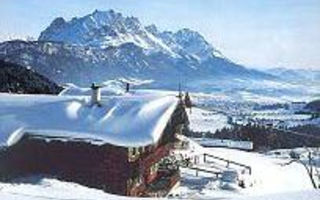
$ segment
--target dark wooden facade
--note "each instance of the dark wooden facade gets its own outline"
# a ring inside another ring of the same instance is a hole
[[[36,136],[32,134],[27,134],[15,145],[8,148],[0,156],[0,176],[4,179],[37,174],[53,176],[59,179],[74,182],[91,187],[101,189],[107,192],[121,195],[136,196],[153,196],[166,193],[179,179],[179,175],[176,171],[172,171],[161,169],[157,169],[157,165],[164,157],[168,156],[174,145],[175,134],[180,132],[184,126],[189,122],[183,106],[178,105],[167,125],[158,143],[143,147],[137,147],[133,148],[116,146],[109,144],[97,145],[83,141],[67,140],[60,138],[52,138]],[[156,186],[159,179],[164,183],[160,186]],[[134,155],[131,154],[134,150]]]

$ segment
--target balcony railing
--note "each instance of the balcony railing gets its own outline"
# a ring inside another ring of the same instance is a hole
[[[139,160],[139,165],[144,167],[146,169],[150,168],[153,164],[158,162],[163,158],[169,155],[170,150],[173,149],[173,145],[172,143],[168,143],[168,144],[160,146],[154,150],[154,151],[147,154],[141,156]]]

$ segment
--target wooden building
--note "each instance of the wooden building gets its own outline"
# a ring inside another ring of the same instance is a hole
[[[15,177],[33,175],[53,176],[59,179],[74,182],[94,188],[98,188],[110,193],[129,196],[165,196],[173,186],[177,184],[180,176],[178,169],[165,167],[162,162],[165,157],[169,155],[174,146],[175,134],[180,134],[188,124],[187,116],[183,105],[174,97],[149,97],[136,95],[131,97],[102,98],[99,106],[89,106],[81,104],[77,111],[79,113],[92,114],[99,123],[93,123],[94,128],[90,127],[84,122],[83,129],[71,128],[79,124],[78,120],[87,120],[88,118],[77,117],[77,123],[67,117],[62,119],[63,123],[55,122],[49,127],[45,124],[29,124],[29,127],[21,130],[22,134],[18,134],[11,144],[5,148],[5,153],[0,154],[0,174],[3,179],[9,179]],[[98,110],[99,119],[95,116],[92,110]],[[65,107],[69,108],[74,102],[70,102]],[[62,124],[68,125],[64,130]]]

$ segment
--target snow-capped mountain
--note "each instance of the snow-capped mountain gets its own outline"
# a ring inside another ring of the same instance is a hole
[[[121,14],[111,10],[105,12],[96,10],[92,13],[81,18],[73,18],[71,21],[67,22],[62,18],[56,18],[46,30],[42,32],[39,38],[39,41],[55,41],[87,46],[103,48],[112,47],[116,47],[128,43],[132,43],[146,50],[159,51],[165,52],[174,55],[170,48],[152,34],[146,30],[137,18],[133,17],[125,17]]]
[[[55,41],[102,48],[113,47],[119,46],[126,43],[132,43],[142,48],[146,51],[167,53],[171,56],[176,57],[182,56],[186,54],[200,61],[207,59],[213,56],[218,56],[223,57],[221,53],[213,48],[198,32],[187,29],[183,29],[173,33],[168,31],[164,32],[159,32],[156,26],[152,25],[144,27],[136,17],[123,17],[121,14],[111,10],[105,12],[96,10],[92,13],[81,18],[74,18],[69,22],[67,22],[61,17],[55,19],[47,29],[42,32],[39,38],[39,41]]]
[[[183,29],[176,32],[164,31],[159,31],[155,25],[145,26],[135,17],[126,17],[112,10],[106,11],[96,11],[83,17],[67,21],[60,17],[55,19],[48,28],[43,31],[37,41],[9,41],[0,44],[0,58],[9,61],[28,66],[60,83],[71,82],[82,85],[86,85],[94,81],[102,82],[108,79],[113,79],[121,77],[145,79],[152,79],[154,87],[176,87],[179,77],[187,84],[197,81],[234,77],[257,79],[261,78],[266,79],[274,78],[273,76],[235,64],[226,58],[197,32],[189,29]]]

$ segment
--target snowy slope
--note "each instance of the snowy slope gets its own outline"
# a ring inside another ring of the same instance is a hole
[[[190,122],[190,126],[189,127],[192,131],[199,132],[209,132],[213,134],[218,130],[229,127],[228,123],[226,122],[228,121],[226,116],[220,113],[213,111],[204,110],[200,108],[194,107],[191,112],[187,111]]]
[[[200,172],[197,177],[195,171],[190,169],[183,169],[182,174],[181,195],[186,198],[191,197],[198,199],[206,199],[223,198],[230,199],[245,198],[249,197],[253,199],[263,196],[271,196],[277,199],[277,195],[283,193],[290,194],[298,193],[297,197],[301,197],[304,192],[313,189],[311,182],[303,166],[297,163],[290,165],[282,165],[288,162],[287,160],[271,158],[265,155],[238,150],[221,148],[203,148],[196,143],[188,139],[190,142],[190,150],[181,153],[192,159],[197,156],[198,156],[201,165],[202,161],[201,154],[206,153],[211,154],[226,159],[249,165],[252,169],[252,176],[246,176],[247,187],[244,189],[239,188],[234,190],[227,190],[220,187],[220,180],[215,177],[214,175]],[[219,168],[223,164],[213,160],[213,165]],[[236,170],[242,170],[241,168],[231,164],[229,167]]]
[[[119,196],[105,193],[100,190],[85,187],[75,183],[61,181],[51,178],[32,177],[28,177],[20,180],[14,183],[0,183],[0,199],[5,200],[76,200],[104,200],[108,199],[117,200],[132,200],[141,199],[141,198],[127,197]],[[208,197],[198,196],[194,193],[193,197],[187,198],[169,198],[172,199],[213,199],[252,200],[318,200],[320,193],[314,190],[305,190],[307,191],[290,192],[275,194],[255,196],[250,196],[250,197],[242,195],[242,196],[226,198],[222,197],[212,198],[214,197]],[[152,199],[154,200],[163,198],[142,198],[144,199]]]
[[[320,196],[320,192],[315,190],[304,190],[306,191],[291,192],[287,192],[275,194],[265,195],[250,197],[246,197],[236,198],[239,200],[318,200]]]
[[[292,160],[292,156],[290,155],[294,154],[297,157],[299,157],[299,160],[309,166],[312,165],[314,169],[313,172],[314,177],[314,181],[319,185],[320,183],[320,147],[316,148],[317,147],[310,148],[312,147],[303,147],[305,148],[285,149],[279,149],[268,152],[265,154],[271,157],[283,159],[288,161]],[[311,160],[309,160],[309,152],[311,156]]]
[[[0,183],[0,199],[5,200],[46,200],[50,199],[55,200],[92,200],[113,199],[120,200],[133,199],[105,193],[103,191],[96,189],[88,188],[75,183],[61,181],[51,178],[32,177],[28,177],[18,180],[17,180],[15,184],[5,183]]]

